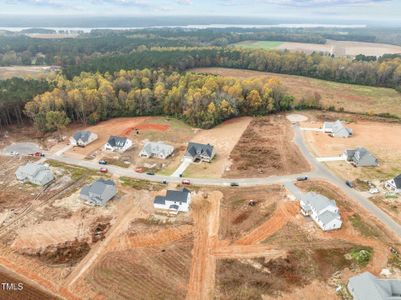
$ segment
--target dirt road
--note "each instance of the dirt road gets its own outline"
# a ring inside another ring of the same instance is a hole
[[[192,204],[193,208],[192,212],[195,224],[194,235],[194,244],[192,261],[190,278],[188,288],[188,292],[186,297],[188,300],[205,299],[213,298],[215,279],[216,262],[214,256],[210,255],[210,249],[212,249],[218,237],[220,210],[220,201],[223,196],[221,192],[213,192],[209,194],[207,199],[203,199],[201,195],[197,195]]]

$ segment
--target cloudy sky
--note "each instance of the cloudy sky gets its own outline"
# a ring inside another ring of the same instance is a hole
[[[238,16],[289,17],[311,17],[316,16],[341,19],[396,19],[401,17],[401,0],[0,0],[0,14],[62,14],[103,15],[203,15]]]

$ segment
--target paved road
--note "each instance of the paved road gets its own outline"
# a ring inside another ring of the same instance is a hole
[[[294,141],[310,164],[312,168],[311,172],[299,174],[295,174],[283,176],[272,176],[265,178],[248,178],[234,179],[218,178],[212,179],[202,178],[185,178],[190,180],[191,184],[198,185],[221,186],[229,186],[231,182],[235,182],[242,186],[252,186],[274,184],[284,184],[295,181],[298,176],[306,175],[310,178],[325,180],[333,184],[343,191],[348,196],[354,199],[374,216],[391,229],[401,238],[401,226],[394,221],[385,213],[371,202],[361,193],[348,187],[345,182],[332,173],[329,169],[319,162],[311,154],[304,142],[299,125],[294,125]],[[109,172],[117,175],[156,182],[160,182],[164,181],[175,183],[180,183],[183,178],[178,178],[169,176],[149,175],[141,173],[137,173],[133,170],[110,165],[108,165]],[[64,163],[76,165],[91,169],[99,170],[99,166],[97,162],[82,160],[66,157],[59,155],[50,155],[47,157]]]

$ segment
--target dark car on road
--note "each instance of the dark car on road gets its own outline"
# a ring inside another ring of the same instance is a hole
[[[345,183],[348,187],[353,188],[353,183],[352,182],[347,180]]]
[[[304,181],[308,180],[308,176],[300,176],[295,179],[298,181]]]
[[[105,160],[100,160],[98,163],[101,165],[107,165],[107,161]]]
[[[231,182],[233,183],[230,183],[230,186],[234,187],[238,187],[239,185],[239,184],[235,182]]]
[[[155,175],[155,173],[153,172],[148,172],[145,174],[150,175]]]

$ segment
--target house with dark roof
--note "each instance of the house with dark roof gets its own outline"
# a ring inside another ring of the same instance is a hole
[[[84,147],[91,143],[98,138],[98,135],[95,133],[88,131],[78,131],[74,133],[74,134],[70,139],[70,141],[71,145],[76,146]]]
[[[29,182],[33,184],[40,185],[45,185],[49,183],[54,180],[54,177],[52,172],[48,166],[46,165],[41,164],[27,163],[26,165],[18,167],[16,171],[16,176],[19,181],[24,182]]]
[[[364,272],[350,278],[347,287],[354,300],[401,300],[401,280],[387,279],[381,279],[376,277],[368,272]]]
[[[110,136],[109,140],[108,141],[105,145],[105,150],[109,151],[120,152],[124,152],[130,148],[133,144],[133,142],[129,139],[125,137],[115,136]]]
[[[179,191],[175,190],[168,190],[165,196],[156,196],[153,204],[154,208],[158,209],[167,210],[173,212],[188,212],[191,201],[191,194],[189,190],[185,188]]]
[[[378,165],[378,161],[376,157],[372,154],[365,148],[361,147],[344,151],[344,155],[345,159],[353,164],[358,167],[363,167],[376,166]]]
[[[86,185],[81,189],[80,194],[80,198],[90,204],[95,205],[103,206],[117,194],[117,190],[116,185],[112,180],[99,179],[89,185]]]
[[[401,174],[394,178],[385,182],[385,187],[389,190],[396,193],[401,193]]]
[[[210,162],[213,158],[215,155],[214,147],[212,145],[208,144],[203,144],[191,142],[189,142],[184,157],[185,158],[191,159],[193,161],[201,161]]]
[[[159,141],[159,142],[146,142],[143,148],[139,154],[140,157],[144,157],[149,158],[154,157],[162,159],[166,159],[168,157],[173,153],[174,149],[174,147],[172,146]]]
[[[306,216],[310,216],[321,229],[325,231],[333,230],[341,228],[342,222],[339,212],[338,208],[335,201],[317,193],[309,192],[301,195],[300,203],[301,209],[301,213]]]
[[[351,136],[352,136],[353,132],[351,128],[349,128],[345,127],[343,122],[339,120],[338,120],[334,122],[324,122],[323,127],[323,131],[334,137],[340,137],[347,138]]]

